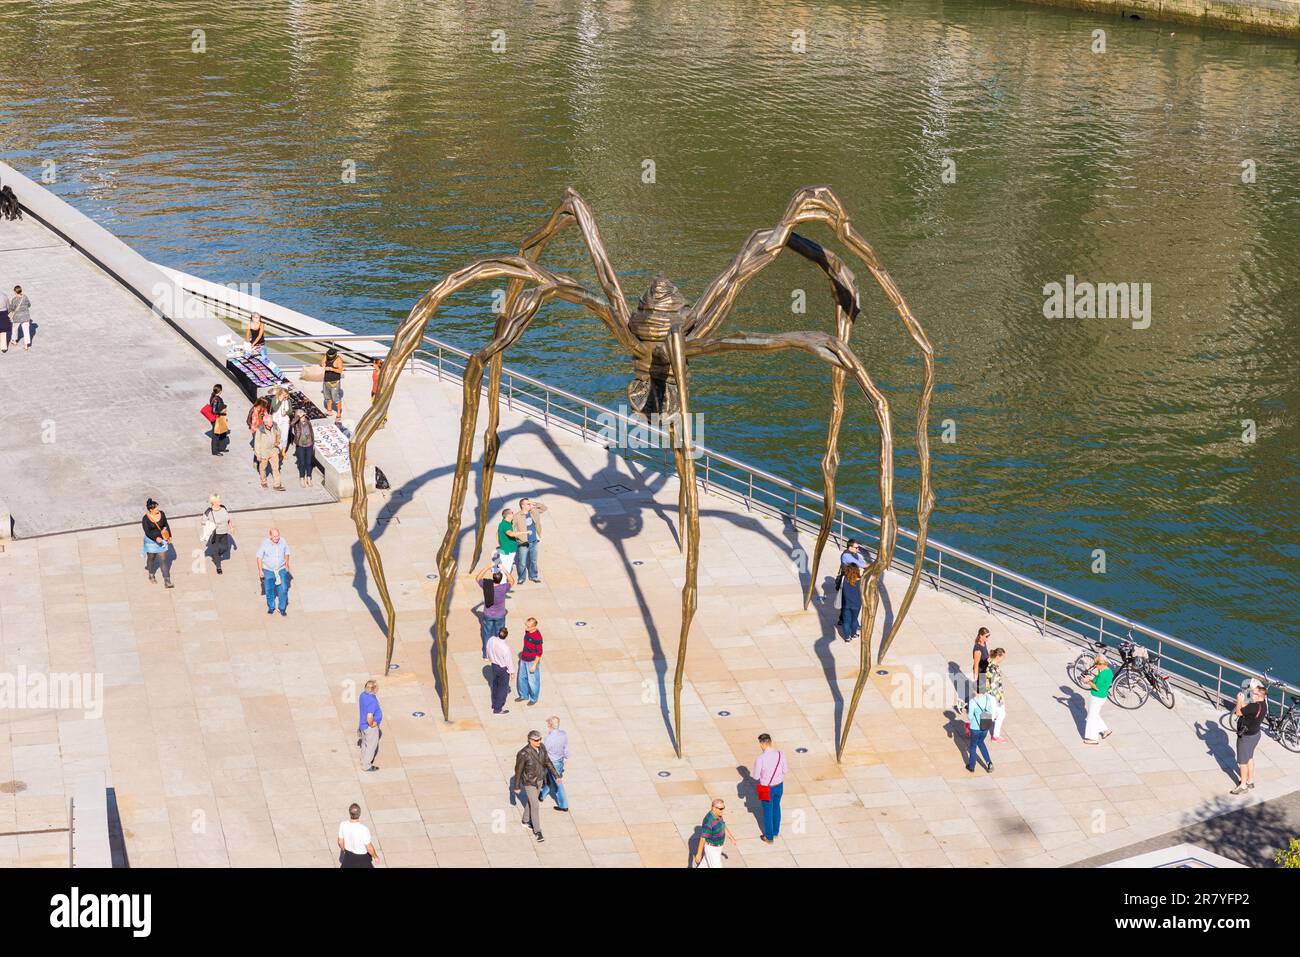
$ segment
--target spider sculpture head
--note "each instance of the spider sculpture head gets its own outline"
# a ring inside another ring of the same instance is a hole
[[[546,222],[522,242],[518,255],[480,260],[453,272],[425,294],[398,329],[388,359],[381,368],[376,398],[358,424],[349,450],[354,484],[352,515],[386,612],[390,664],[396,637],[396,615],[369,525],[365,476],[366,444],[384,418],[399,376],[421,341],[426,327],[445,298],[473,283],[506,278],[509,285],[492,341],[469,357],[464,372],[464,402],[446,530],[438,555],[436,668],[444,717],[449,716],[448,617],[451,590],[457,578],[459,533],[473,456],[473,433],[482,394],[488,395],[488,422],[484,437],[475,561],[480,557],[492,501],[492,483],[497,454],[503,352],[520,338],[544,305],[554,298],[578,305],[600,320],[631,361],[633,377],[627,388],[628,403],[638,416],[665,418],[678,474],[679,543],[687,555],[681,623],[673,690],[673,738],[681,755],[681,700],[689,632],[696,607],[699,548],[699,504],[690,434],[677,417],[689,420],[692,401],[688,362],[735,353],[804,352],[827,366],[830,409],[826,450],[822,459],[823,503],[804,599],[805,610],[816,586],[818,565],[836,514],[835,487],[840,427],[845,422],[845,388],[852,383],[864,397],[879,436],[880,533],[875,560],[861,580],[863,615],[858,679],[842,725],[836,754],[843,754],[869,670],[872,634],[880,579],[892,560],[896,532],[893,501],[893,436],[888,402],[848,344],[860,308],[855,276],[837,254],[794,230],[804,225],[823,224],[863,263],[890,302],[924,359],[924,377],[917,415],[916,443],[920,474],[914,554],[925,555],[928,517],[935,501],[930,489],[927,420],[934,379],[933,353],[925,335],[872,248],[854,229],[840,200],[828,186],[799,189],[774,227],[754,230],[732,261],[690,304],[664,275],[656,275],[634,309],[629,306],[589,205],[575,190],[568,190]],[[834,322],[830,328],[792,332],[718,332],[745,285],[786,249],[811,263],[829,281]],[[600,293],[539,264],[548,241],[566,226],[579,230],[595,267]],[[924,561],[917,561],[880,647],[881,659],[897,634],[918,586]],[[479,387],[486,371],[487,393]]]
[[[628,383],[627,394],[630,407],[638,414],[648,419],[651,415],[668,416],[676,414],[680,408],[678,385],[674,379],[667,347],[668,334],[675,328],[681,329],[689,304],[674,284],[661,273],[656,275],[631,315],[629,327],[638,340],[650,347],[641,355],[633,357],[634,378]]]

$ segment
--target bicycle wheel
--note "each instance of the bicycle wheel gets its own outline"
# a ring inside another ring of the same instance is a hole
[[[1237,728],[1238,716],[1232,712],[1227,713],[1227,726],[1229,731],[1236,732]]]
[[[1086,676],[1093,666],[1097,653],[1084,651],[1067,667],[1067,672],[1073,683],[1081,689],[1089,690],[1089,683]]]
[[[1276,736],[1279,743],[1292,752],[1300,752],[1300,715],[1293,711],[1280,725]]]
[[[1131,710],[1141,707],[1146,701],[1150,694],[1151,689],[1144,676],[1127,667],[1122,667],[1112,683],[1109,695],[1110,699],[1119,707]]]
[[[1172,686],[1168,679],[1153,673],[1148,677],[1152,696],[1168,709],[1173,709],[1175,701]]]

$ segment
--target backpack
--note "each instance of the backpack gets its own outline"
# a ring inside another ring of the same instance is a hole
[[[389,490],[391,486],[386,476],[377,465],[375,468],[375,486],[376,490]]]

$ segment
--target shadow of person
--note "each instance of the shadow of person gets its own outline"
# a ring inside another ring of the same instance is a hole
[[[946,710],[942,713],[945,720],[944,730],[946,735],[952,740],[965,764],[969,757],[970,739],[966,733],[966,721],[964,716],[954,710]]]
[[[834,702],[834,740],[838,741],[841,734],[844,708],[844,698],[837,681],[837,670],[833,651],[834,643],[840,640],[837,630],[838,613],[834,607],[835,587],[835,576],[827,575],[823,581],[823,595],[814,595],[812,606],[818,614],[821,635],[814,644],[814,650],[820,663]]]
[[[1087,708],[1084,697],[1074,687],[1067,685],[1060,686],[1061,695],[1053,695],[1053,700],[1067,707],[1075,723],[1078,734],[1082,737],[1086,728]]]
[[[1205,743],[1208,755],[1212,756],[1218,765],[1233,782],[1237,784],[1238,770],[1235,747],[1228,734],[1218,721],[1206,720],[1195,724],[1197,739]]]
[[[962,666],[957,662],[949,661],[947,667],[947,675],[954,692],[956,702],[963,707],[970,697],[970,682]]]
[[[737,799],[743,802],[746,812],[755,817],[761,832],[764,824],[762,803],[757,796],[756,785],[747,766],[740,765],[736,769],[739,779],[736,788]]]
[[[699,849],[699,845],[703,840],[703,829],[702,825],[696,825],[692,834],[687,842],[687,860],[686,865],[688,869],[694,868],[695,855]]]

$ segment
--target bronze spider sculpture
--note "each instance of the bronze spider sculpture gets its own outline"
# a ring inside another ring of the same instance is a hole
[[[798,190],[777,225],[753,232],[728,268],[713,280],[692,307],[663,275],[656,276],[635,310],[629,308],[588,203],[571,188],[543,226],[524,241],[518,255],[476,261],[446,277],[422,297],[396,331],[389,355],[381,370],[376,399],[357,425],[350,450],[354,489],[351,514],[386,611],[389,664],[395,641],[395,616],[380,557],[370,533],[364,470],[366,444],[386,413],[402,369],[420,343],[429,322],[446,297],[473,283],[505,277],[510,280],[491,342],[470,356],[464,376],[463,411],[447,527],[439,552],[436,606],[436,663],[444,718],[448,718],[449,694],[446,670],[447,612],[458,567],[456,552],[485,366],[488,372],[488,412],[474,557],[478,562],[490,513],[491,487],[498,452],[499,392],[504,351],[518,340],[545,303],[556,298],[585,307],[600,319],[631,357],[633,370],[627,399],[639,415],[666,418],[679,479],[679,520],[686,559],[681,626],[674,681],[674,744],[679,758],[682,752],[680,704],[689,632],[697,601],[699,507],[689,428],[690,396],[686,369],[691,358],[734,351],[763,352],[797,349],[811,354],[831,366],[831,406],[827,447],[821,462],[825,499],[804,606],[811,600],[822,553],[832,525],[846,382],[850,376],[869,400],[879,428],[880,543],[875,559],[859,585],[864,591],[860,668],[837,748],[837,760],[842,756],[871,664],[870,642],[879,598],[879,580],[892,561],[896,532],[893,502],[893,443],[888,403],[848,344],[860,308],[855,276],[834,253],[793,231],[801,223],[823,222],[862,261],[894,307],[924,361],[924,380],[918,408],[916,439],[920,469],[916,553],[923,556],[932,507],[927,425],[934,380],[933,352],[923,330],[871,247],[853,228],[841,203],[829,187],[809,187]],[[746,333],[714,336],[747,283],[787,248],[818,266],[829,280],[836,311],[836,332]],[[603,297],[537,264],[546,245],[558,231],[576,224],[594,264]],[[917,561],[893,622],[879,649],[881,660],[899,630],[919,584],[922,563]]]

